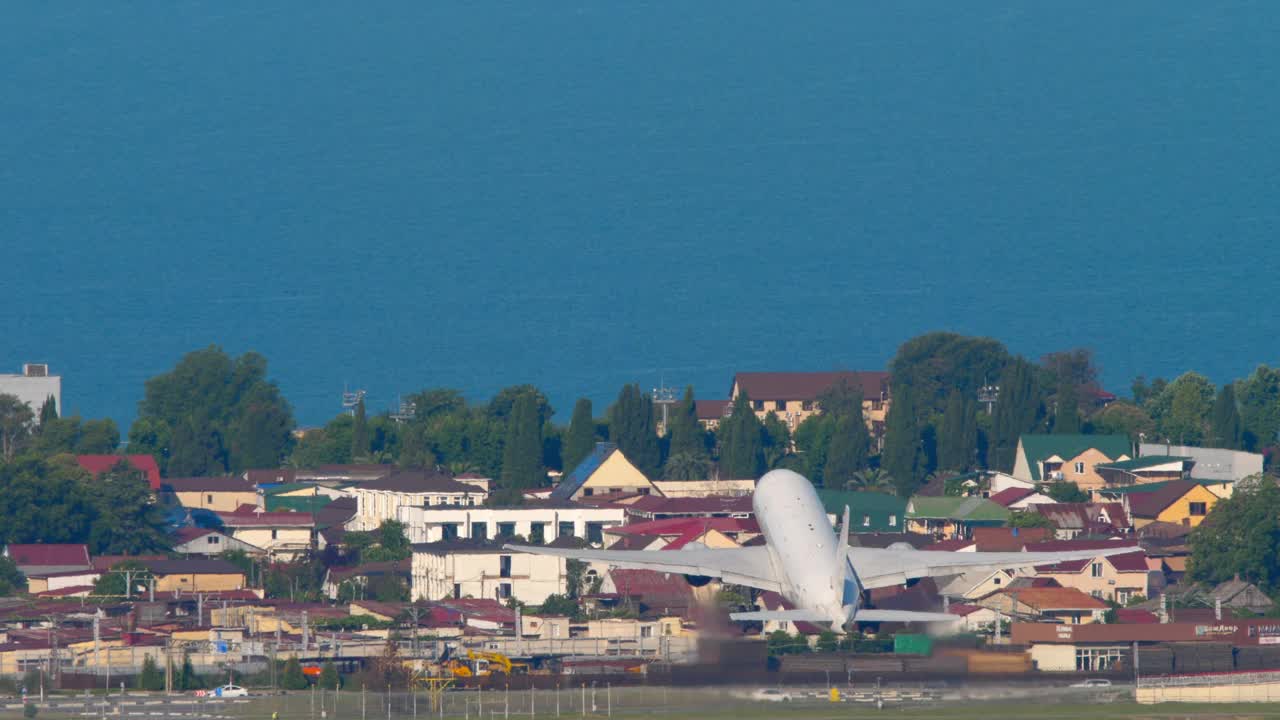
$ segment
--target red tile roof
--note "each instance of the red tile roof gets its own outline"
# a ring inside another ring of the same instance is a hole
[[[68,566],[90,568],[92,566],[86,544],[10,544],[5,547],[6,554],[18,566],[38,567],[57,566]]]
[[[975,527],[973,531],[973,542],[977,545],[976,549],[981,552],[993,552],[1020,551],[1029,544],[1043,542],[1050,540],[1054,537],[1054,530],[1045,528]]]
[[[963,617],[984,608],[980,607],[981,606],[959,603],[949,605],[947,611],[951,614],[957,615]]]
[[[1002,590],[999,594],[1012,595],[1016,593],[1017,601],[1040,611],[1065,610],[1104,610],[1109,607],[1105,602],[1074,588],[1031,587],[1014,590]]]
[[[662,514],[669,515],[701,515],[726,514],[749,515],[753,513],[752,497],[748,496],[719,496],[671,498],[654,495],[645,495],[628,504],[628,514],[653,516]]]
[[[1147,492],[1136,492],[1128,493],[1128,503],[1130,510],[1135,517],[1150,518],[1155,518],[1163,511],[1195,488],[1200,484],[1193,480],[1177,480],[1165,483],[1159,489]]]
[[[726,416],[731,410],[731,401],[727,400],[700,400],[695,400],[695,411],[696,415],[699,420],[719,420]]]
[[[890,378],[888,371],[838,372],[738,372],[734,378],[734,384],[747,393],[750,400],[815,400],[842,380],[847,380],[852,386],[860,387],[865,400],[879,399],[883,393],[887,393]]]
[[[1059,541],[1031,544],[1027,545],[1027,550],[1033,552],[1060,552],[1082,550],[1101,550],[1136,546],[1132,540],[1077,541]],[[1109,563],[1119,572],[1147,572],[1146,553],[1139,548],[1133,552],[1107,556],[1102,559]],[[1067,561],[1045,566],[1040,566],[1035,569],[1041,572],[1081,572],[1095,559],[1084,560]]]
[[[1028,510],[1042,515],[1060,529],[1081,530],[1090,533],[1103,534],[1127,530],[1131,525],[1122,503],[1044,503],[1032,505]]]
[[[147,479],[152,490],[158,490],[161,485],[161,477],[159,468],[153,456],[138,454],[130,455],[80,455],[76,456],[78,464],[95,477],[108,471],[123,460],[127,461],[132,467],[143,473]]]
[[[1154,624],[1159,622],[1158,616],[1150,611],[1137,608],[1120,608],[1116,610],[1116,619],[1118,623],[1141,624]]]
[[[314,527],[314,521],[312,515],[308,513],[282,511],[270,512],[257,512],[255,506],[243,505],[234,512],[220,512],[216,513],[226,527]]]
[[[125,562],[143,562],[153,560],[162,560],[167,558],[163,555],[144,555],[140,556],[118,555],[100,555],[92,557],[91,561],[94,569],[100,571],[109,570],[119,564]]]
[[[1007,508],[1018,501],[1031,495],[1036,494],[1034,490],[1026,488],[1011,487],[991,495],[988,499],[995,503]]]

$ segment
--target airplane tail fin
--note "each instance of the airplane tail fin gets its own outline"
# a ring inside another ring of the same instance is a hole
[[[959,616],[946,613],[940,613],[894,610],[865,609],[857,611],[852,621],[856,622],[897,622],[901,623],[916,622],[926,623],[939,622],[948,622],[960,620]]]
[[[830,622],[832,618],[815,610],[807,609],[793,609],[791,610],[738,612],[729,614],[732,621],[770,621]]]
[[[837,558],[839,566],[844,567],[845,559],[849,551],[850,523],[850,506],[846,505],[844,508],[842,523],[837,550],[838,554]]]

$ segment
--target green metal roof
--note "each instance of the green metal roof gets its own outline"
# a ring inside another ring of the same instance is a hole
[[[279,496],[267,495],[264,499],[265,508],[267,512],[282,511],[309,512],[317,512],[332,502],[333,498],[322,495],[314,496]]]
[[[1178,456],[1144,456],[1139,458],[1123,461],[1100,464],[1095,467],[1101,468],[1121,470],[1135,470],[1177,462],[1185,462],[1191,460],[1191,458]]]
[[[1128,436],[1123,434],[1103,435],[1063,434],[1059,435],[1045,434],[1025,434],[1020,437],[1020,444],[1027,461],[1032,480],[1038,482],[1042,481],[1040,462],[1050,457],[1057,456],[1067,461],[1092,448],[1096,449],[1109,459],[1133,455],[1133,450]]]
[[[978,497],[925,497],[917,496],[910,499],[907,515],[911,518],[948,519],[972,522],[988,522],[997,523],[1007,521],[1010,516],[1009,510],[989,500]]]
[[[827,512],[840,518],[846,505],[850,508],[851,522],[851,532],[904,532],[906,500],[895,495],[866,491],[847,491],[828,489],[818,489],[817,492]],[[895,521],[890,523],[891,516]]]
[[[1097,492],[1106,495],[1122,495],[1153,492],[1160,490],[1171,483],[1176,482],[1184,482],[1181,480],[1169,480],[1165,481],[1148,483],[1142,483],[1120,487],[1111,487],[1099,489]],[[1223,484],[1223,481],[1209,480],[1202,480],[1192,478],[1191,481],[1204,486]]]
[[[305,489],[313,489],[317,487],[314,483],[305,483],[295,482],[293,483],[284,483],[272,485],[267,485],[262,487],[263,494],[267,496],[275,495]]]

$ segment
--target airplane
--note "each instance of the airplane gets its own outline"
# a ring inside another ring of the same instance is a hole
[[[567,549],[506,544],[507,550],[603,563],[618,568],[652,570],[683,574],[695,586],[716,578],[728,583],[777,592],[795,605],[795,609],[730,613],[731,621],[799,621],[831,624],[832,630],[843,631],[855,622],[945,622],[959,619],[954,614],[862,608],[863,590],[910,584],[921,578],[954,575],[968,572],[1025,568],[1136,551],[1137,547],[1054,552],[964,552],[918,551],[906,543],[896,543],[885,549],[849,546],[850,512],[846,505],[838,538],[810,481],[791,470],[779,469],[768,472],[757,481],[752,508],[766,542],[763,546],[717,549],[694,546],[671,551]]]

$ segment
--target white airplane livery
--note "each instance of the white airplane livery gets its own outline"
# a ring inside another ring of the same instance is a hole
[[[724,582],[777,592],[797,607],[792,610],[731,613],[730,618],[737,621],[783,620],[831,623],[833,629],[844,630],[853,622],[940,622],[957,620],[956,616],[938,613],[860,608],[863,590],[905,584],[920,578],[954,575],[972,571],[1023,568],[1135,551],[1136,547],[1060,552],[951,552],[917,551],[905,543],[885,549],[850,547],[849,542],[850,516],[846,505],[838,538],[810,481],[790,470],[772,470],[757,481],[752,506],[766,545],[726,549],[691,547],[670,551],[619,551],[507,545],[505,549],[603,563],[615,567],[680,573],[692,578],[718,578]]]

